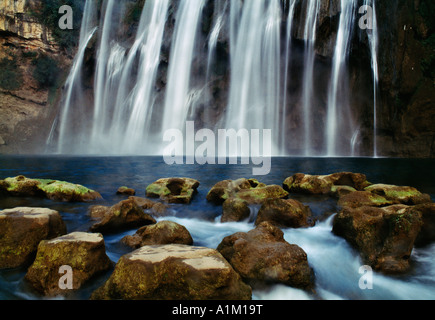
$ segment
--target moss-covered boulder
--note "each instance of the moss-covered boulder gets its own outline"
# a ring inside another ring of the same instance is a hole
[[[249,218],[251,210],[250,209],[247,201],[237,198],[230,198],[225,200],[222,206],[222,211],[221,222],[237,222],[245,220]]]
[[[384,184],[375,184],[365,188],[365,190],[370,192],[374,194],[380,195],[391,201],[398,204],[399,203],[411,205],[415,205],[425,203],[430,203],[431,199],[428,194],[424,194],[417,190],[416,188],[407,186],[400,186]]]
[[[158,223],[140,228],[134,235],[124,237],[121,241],[125,244],[136,249],[145,245],[153,245],[176,244],[193,245],[193,240],[188,230],[183,226],[177,223],[170,221],[160,221]]]
[[[308,263],[307,256],[303,249],[296,245],[290,244],[284,240],[283,233],[280,229],[267,222],[262,222],[256,229],[252,230],[247,233],[241,232],[225,237],[219,245],[217,249],[230,263],[246,282],[254,286],[274,283],[278,283],[304,289],[312,289],[314,286],[314,274]]]
[[[259,210],[255,224],[259,226],[262,222],[267,221],[275,226],[282,228],[293,228],[310,227],[314,225],[314,220],[312,217],[311,211],[309,207],[294,199],[267,199],[262,205]]]
[[[235,180],[224,180],[217,183],[210,189],[206,197],[208,201],[217,204],[223,204],[224,201],[230,198],[236,198],[244,200],[250,204],[259,204],[263,202],[267,199],[275,198],[284,198],[288,196],[288,193],[282,187],[275,185],[267,185],[255,179],[248,179],[242,178]]]
[[[138,206],[136,202],[132,199],[128,199],[120,202],[111,207],[97,206],[91,208],[90,216],[100,220],[89,228],[93,232],[111,233],[132,228],[137,228],[142,226],[156,223],[156,220],[150,215],[144,212],[142,208]]]
[[[53,210],[44,208],[32,208],[20,207],[17,208],[0,211],[0,269],[7,268],[13,268],[22,266],[31,262],[35,255],[38,245],[42,240],[55,238],[66,233],[66,226],[59,213]]]
[[[39,244],[36,259],[29,268],[25,278],[30,285],[37,291],[42,294],[47,296],[66,295],[72,291],[69,290],[78,290],[89,280],[96,275],[112,268],[112,263],[106,254],[104,240],[101,234],[79,232],[75,232],[50,240],[44,240]],[[62,282],[62,266],[68,266],[72,272],[71,277],[71,283]],[[71,287],[66,286],[71,285]]]
[[[239,275],[223,257],[220,253],[213,249],[175,244],[170,245],[144,246],[129,254],[122,256],[117,263],[114,271],[106,283],[92,294],[91,299],[98,300],[106,299],[139,300],[245,300],[251,299],[252,289],[242,281]]]
[[[399,204],[380,208],[376,207],[366,206],[354,208],[346,207],[335,216],[333,223],[333,233],[344,238],[354,247],[359,251],[364,262],[372,267],[376,270],[386,273],[402,273],[408,271],[410,266],[409,261],[414,244],[417,237],[423,224],[421,213],[413,207]]]
[[[302,173],[298,173],[285,179],[283,183],[283,188],[291,193],[320,194],[333,194],[338,190],[333,186],[345,186],[350,187],[356,190],[361,190],[370,185],[364,174],[348,172],[341,172],[339,173],[335,173],[328,175],[311,175]]]
[[[355,191],[344,195],[339,198],[338,205],[342,207],[349,207],[354,208],[364,206],[370,206],[381,207],[391,205],[393,204],[393,201],[387,199],[380,195],[376,194],[366,191]]]
[[[158,180],[151,184],[146,188],[146,193],[147,197],[155,198],[159,198],[164,201],[170,203],[175,203],[188,204],[190,203],[200,184],[197,180],[189,178],[164,178]]]
[[[58,201],[81,202],[93,201],[94,200],[101,199],[101,195],[97,192],[80,185],[62,181],[46,179],[33,179],[22,176],[16,176],[18,177],[7,178],[3,180],[0,180],[0,192],[13,196],[32,196],[45,197],[49,199]]]

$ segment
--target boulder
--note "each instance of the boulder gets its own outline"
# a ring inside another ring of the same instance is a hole
[[[90,229],[93,232],[99,232],[106,233],[117,232],[121,230],[133,228],[137,228],[142,226],[156,223],[156,220],[148,214],[131,199],[126,199],[111,207],[106,207],[105,212],[103,206],[95,206],[90,208],[90,214],[92,218],[96,218],[101,217],[99,221],[92,225]]]
[[[170,203],[174,203],[189,204],[200,183],[197,180],[189,178],[163,178],[165,179],[160,179],[149,185],[146,189],[146,193],[147,197],[155,198],[159,198],[164,201]]]
[[[250,204],[260,204],[265,200],[271,198],[284,198],[288,196],[288,194],[282,187],[275,185],[268,185],[259,182],[255,179],[248,179],[242,178],[235,180],[224,180],[217,183],[210,189],[206,197],[208,201],[219,205],[229,198],[238,198],[246,201]]]
[[[313,175],[298,173],[285,179],[283,183],[283,188],[287,191],[291,193],[320,194],[334,194],[337,189],[332,186],[345,186],[350,187],[356,190],[361,190],[370,185],[364,174],[347,172],[341,172],[339,173],[335,173],[328,175]]]
[[[138,248],[147,245],[181,244],[189,245],[193,245],[193,240],[188,230],[183,226],[177,223],[170,221],[161,221],[156,224],[142,227],[133,235],[124,237],[121,241],[127,245],[134,248]]]
[[[45,197],[49,199],[58,201],[81,202],[93,201],[102,198],[100,194],[97,192],[80,185],[67,182],[47,179],[32,179],[21,176],[17,176],[17,177],[0,180],[0,188],[1,192],[14,196],[32,196]]]
[[[364,206],[374,206],[379,207],[391,205],[393,204],[393,201],[387,200],[383,196],[366,191],[356,191],[344,195],[339,198],[338,205],[342,207],[349,207],[354,208]]]
[[[251,288],[242,281],[239,275],[223,257],[218,251],[209,248],[189,246],[176,244],[168,245],[144,246],[120,258],[111,276],[106,283],[92,294],[91,299],[98,300],[109,299],[136,300],[247,300],[251,298]]]
[[[57,237],[66,233],[66,226],[59,213],[53,210],[44,208],[32,208],[20,207],[17,208],[0,211],[0,269],[7,268],[16,268],[30,263],[34,257],[39,243],[45,239],[51,239]]]
[[[104,240],[101,234],[79,232],[75,232],[54,239],[41,241],[38,247],[37,255],[35,260],[29,268],[25,278],[30,285],[37,291],[45,296],[65,295],[74,290],[78,290],[89,280],[96,275],[100,273],[108,270],[112,267],[112,263],[106,254]],[[68,283],[62,282],[63,271],[61,266],[68,266],[72,272],[71,288],[65,287]]]
[[[123,186],[119,188],[118,189],[116,193],[120,195],[126,195],[133,196],[137,193],[136,192],[134,189],[126,187],[127,186]]]
[[[293,228],[310,227],[314,225],[314,221],[311,217],[311,211],[309,207],[296,200],[290,199],[267,199],[262,205],[259,210],[255,224],[259,226],[262,222],[266,221],[280,228]]]
[[[428,203],[432,202],[430,196],[422,193],[415,188],[407,186],[400,186],[384,184],[375,184],[365,188],[365,190],[370,192],[374,194],[380,195],[384,197],[388,200],[392,201],[397,204],[401,203],[402,204],[415,205],[424,203]]]
[[[247,201],[237,198],[230,198],[225,200],[222,207],[222,212],[221,222],[237,222],[245,220],[249,218],[250,214],[250,209],[248,205]]]
[[[424,204],[420,204],[413,207],[416,210],[420,212],[422,216],[423,224],[420,233],[419,233],[415,242],[415,245],[421,247],[429,244],[435,242],[435,203],[426,203]]]
[[[389,274],[406,272],[409,268],[409,261],[415,241],[419,233],[423,223],[420,212],[414,208],[404,205],[393,205],[381,208],[368,206],[354,208],[346,207],[335,216],[333,223],[333,233],[344,238],[354,247],[359,251],[364,262],[372,267],[376,270]]]
[[[247,233],[241,232],[225,237],[219,245],[217,249],[230,263],[246,282],[254,286],[273,283],[279,283],[303,289],[312,289],[314,286],[314,274],[308,263],[306,253],[298,246],[285,241],[281,230],[268,222],[263,222],[255,228]]]

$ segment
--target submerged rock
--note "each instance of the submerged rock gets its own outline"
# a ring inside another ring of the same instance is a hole
[[[333,186],[345,186],[350,187],[356,190],[361,190],[370,185],[364,174],[347,172],[341,172],[328,175],[313,175],[298,173],[285,179],[283,183],[283,188],[287,191],[291,193],[321,194],[335,194],[338,190]]]
[[[174,203],[189,204],[199,185],[199,181],[189,178],[164,178],[158,180],[151,184],[146,188],[146,196],[153,198],[159,198],[169,203]]]
[[[117,232],[124,229],[141,227],[142,226],[156,223],[156,220],[148,214],[140,207],[136,203],[133,199],[126,199],[111,207],[95,206],[90,208],[90,214],[92,218],[99,218],[100,220],[90,227],[91,232],[99,232],[106,233]]]
[[[0,180],[0,192],[2,192],[14,196],[32,196],[45,197],[49,199],[59,201],[80,202],[84,202],[101,199],[101,195],[97,192],[80,185],[67,182],[47,179],[32,179],[21,176],[17,176],[17,177]]]
[[[75,232],[50,240],[44,240],[39,244],[36,258],[34,262],[30,267],[25,277],[29,284],[38,292],[47,296],[64,295],[68,294],[72,290],[80,289],[84,284],[94,276],[111,268],[112,263],[106,254],[104,240],[101,234],[79,232]],[[71,282],[72,287],[65,287],[68,283],[63,283],[63,288],[60,284],[62,274],[61,266],[67,266],[72,272]]]
[[[225,237],[219,245],[217,249],[230,263],[246,282],[252,285],[260,285],[274,283],[279,283],[303,289],[312,289],[314,286],[314,274],[308,263],[306,253],[298,246],[285,241],[281,230],[268,222],[261,222],[256,229],[252,230],[247,233],[241,232]]]
[[[123,186],[119,188],[118,187],[117,194],[124,195],[134,196],[136,193],[136,191],[134,189],[126,187],[127,186]]]
[[[402,205],[394,205],[381,208],[366,206],[354,208],[346,207],[335,216],[333,223],[333,233],[344,238],[359,251],[364,262],[370,265],[376,270],[386,273],[401,273],[409,270],[409,261],[414,244],[417,237],[423,224],[421,213],[413,207]]]
[[[188,230],[183,226],[174,222],[170,221],[161,221],[156,224],[142,227],[133,235],[124,237],[121,241],[127,245],[134,248],[138,248],[147,245],[181,244],[189,245],[193,245],[193,240]]]
[[[266,221],[280,228],[293,228],[310,227],[314,225],[314,221],[311,217],[311,211],[309,207],[294,199],[267,199],[262,205],[259,210],[255,224],[258,225],[265,221]]]
[[[422,193],[415,188],[407,186],[400,186],[384,184],[375,184],[365,188],[365,190],[370,192],[374,194],[380,195],[393,202],[398,204],[399,203],[411,205],[415,205],[424,203],[428,203],[432,202],[430,196]]]
[[[226,199],[233,198],[237,198],[245,201],[249,204],[259,204],[268,199],[284,198],[288,196],[288,193],[282,187],[275,185],[268,185],[259,182],[255,179],[248,179],[243,178],[235,180],[224,180],[217,183],[211,188],[207,195],[207,201],[217,204],[223,204]]]
[[[0,211],[0,269],[5,268],[13,268],[21,266],[31,262],[37,250],[38,245],[42,240],[55,238],[66,233],[66,226],[59,213],[53,210],[44,208],[32,208],[20,207],[17,208]]]
[[[98,300],[109,299],[134,300],[247,300],[251,298],[251,288],[242,281],[239,275],[223,257],[219,252],[213,249],[175,244],[169,245],[145,246],[120,258],[113,273],[106,283],[92,294],[91,299]]]

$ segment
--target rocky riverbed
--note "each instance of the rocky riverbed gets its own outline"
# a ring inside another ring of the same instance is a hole
[[[129,192],[119,192],[118,186],[113,186],[113,193],[125,198],[110,206],[92,205],[101,199],[101,194],[84,186],[56,180],[30,178],[21,175],[0,180],[0,192],[3,197],[47,198],[57,202],[64,201],[90,204],[87,213],[92,223],[86,231],[68,233],[61,215],[55,210],[44,208],[17,207],[0,211],[0,265],[1,269],[28,268],[23,281],[42,296],[70,295],[102,273],[110,274],[106,281],[88,297],[94,299],[251,299],[253,290],[272,285],[280,285],[302,289],[308,295],[316,295],[316,274],[310,264],[310,255],[297,245],[286,241],[282,230],[314,228],[319,222],[327,219],[328,215],[313,215],[311,207],[294,198],[302,195],[306,197],[326,196],[337,204],[337,212],[332,221],[332,233],[342,238],[357,251],[363,262],[381,274],[405,274],[410,271],[412,249],[435,243],[435,205],[429,196],[410,186],[400,186],[369,182],[363,173],[339,172],[325,175],[314,175],[299,173],[284,178],[281,184],[266,184],[256,179],[246,178],[217,181],[206,193],[198,194],[201,182],[192,178],[176,177],[158,179],[146,188],[147,197],[131,196],[136,193],[133,188],[124,186]],[[196,246],[188,227],[170,220],[174,215],[173,205],[190,206],[193,198],[203,196],[221,211],[221,224],[242,224],[249,220],[253,221],[252,229],[234,233],[220,239],[217,247]],[[129,253],[122,255],[116,263],[107,257],[104,237],[122,233],[126,230],[137,230],[134,234],[119,238],[119,244],[130,248]],[[70,266],[72,271],[72,290],[59,289],[59,269],[63,266]]]

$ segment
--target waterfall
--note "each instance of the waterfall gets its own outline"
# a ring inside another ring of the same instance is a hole
[[[231,84],[225,124],[225,128],[242,129],[274,129],[279,127],[280,89],[280,31],[281,9],[279,0],[259,0],[244,2],[237,30],[230,34],[234,38],[229,41],[236,47],[231,48]],[[278,132],[276,131],[272,141],[277,141]],[[274,145],[271,152],[276,153],[277,149]],[[232,12],[230,16],[235,17],[238,12]],[[232,6],[231,10],[238,9]]]
[[[312,141],[313,137],[312,134],[312,110],[314,78],[313,77],[315,57],[316,27],[317,21],[317,17],[319,10],[320,0],[307,0],[306,3],[305,22],[303,36],[305,43],[305,53],[303,83],[303,91],[302,96],[303,112],[304,148],[304,155],[308,156],[312,155]]]
[[[257,0],[253,1],[231,0],[217,0],[211,3],[204,0],[146,0],[139,21],[132,27],[126,25],[125,17],[129,7],[137,4],[130,1],[103,0],[99,12],[95,1],[86,1],[77,53],[64,89],[61,110],[53,125],[48,142],[56,143],[57,153],[104,154],[160,154],[164,148],[163,133],[169,129],[184,129],[186,121],[198,121],[208,129],[272,129],[272,155],[285,155],[310,156],[347,156],[356,154],[355,145],[364,138],[365,128],[351,114],[349,98],[353,93],[348,83],[350,47],[357,14],[357,0],[342,0],[337,12],[330,11],[338,21],[327,36],[336,40],[327,56],[322,57],[318,45],[324,40],[325,34],[319,33],[325,9],[333,5],[322,0]],[[373,7],[372,30],[367,30],[373,74],[373,154],[377,156],[377,130],[378,42],[375,0],[364,0],[364,5]],[[91,67],[88,53],[94,53],[95,64]],[[98,11],[101,21],[94,21]],[[127,27],[132,33],[125,37]],[[319,71],[318,66],[325,68],[325,72]]]
[[[67,128],[69,125],[68,119],[72,110],[73,104],[81,106],[83,101],[82,94],[83,90],[81,84],[82,70],[85,54],[85,52],[89,42],[92,38],[97,29],[95,25],[95,3],[91,0],[87,0],[85,4],[80,35],[80,40],[78,50],[70,72],[65,84],[66,92],[63,103],[64,107],[61,111],[60,116],[60,120],[56,120],[54,123],[55,126],[60,121],[58,151],[60,153],[65,152],[64,147],[68,145],[68,137],[66,136]],[[49,138],[49,143],[53,136],[53,128]],[[75,101],[72,99],[78,99]]]
[[[286,136],[287,120],[286,122],[287,114],[288,82],[290,74],[289,73],[290,64],[291,48],[292,34],[293,26],[293,22],[296,0],[292,0],[290,4],[289,10],[287,18],[286,34],[285,59],[284,75],[283,88],[283,98],[281,115],[280,134],[281,135],[280,140],[281,140],[280,149],[281,153],[285,152],[286,146]]]
[[[377,24],[376,5],[376,1],[372,0],[372,30],[368,32],[369,43],[370,45],[371,59],[373,75],[373,114],[374,112],[373,121],[373,156],[376,157],[378,156],[377,139],[377,117],[378,113],[377,106],[377,91],[379,79],[378,68],[378,61],[377,57],[378,51],[378,31]],[[365,5],[367,5],[368,0],[365,0]]]
[[[191,106],[189,102],[191,68],[194,54],[195,40],[201,12],[205,1],[203,0],[181,0],[176,20],[170,63],[168,74],[168,80],[162,126],[162,132],[167,129],[183,129]]]
[[[115,114],[114,121],[113,140],[117,137],[122,137],[120,143],[124,151],[128,153],[133,153],[140,146],[145,149],[144,140],[144,136],[151,134],[151,121],[152,109],[154,105],[153,89],[155,84],[159,63],[165,23],[167,16],[170,1],[166,0],[161,1],[151,0],[146,2],[141,19],[136,40],[129,53],[127,60],[127,64],[124,68],[123,76],[119,87],[121,92],[118,92],[117,107],[118,112]],[[137,79],[134,87],[127,102],[127,106],[124,106],[125,90],[131,75],[132,63],[138,53],[139,55],[139,67]],[[129,115],[126,121],[125,114]]]
[[[348,109],[349,102],[346,96],[346,87],[348,80],[346,76],[347,66],[347,60],[349,53],[350,40],[355,19],[356,1],[341,1],[341,9],[339,25],[333,60],[332,73],[328,99],[326,127],[326,134],[327,156],[332,156],[343,155],[341,146],[337,146],[342,138],[346,139],[347,129],[344,127],[353,121],[344,115],[350,112],[344,109]],[[351,137],[345,142],[351,145]]]

